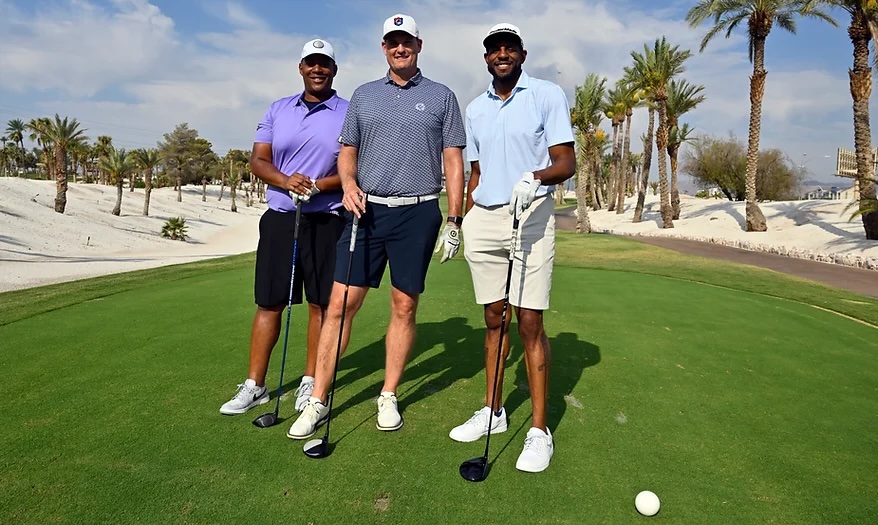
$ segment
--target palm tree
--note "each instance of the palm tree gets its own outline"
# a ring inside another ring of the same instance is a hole
[[[26,129],[25,123],[20,119],[13,119],[8,121],[6,131],[7,137],[13,144],[17,144],[18,148],[18,151],[16,155],[16,164],[15,168],[17,175],[20,167],[19,159],[23,159],[25,150],[24,149],[23,140]]]
[[[80,124],[76,119],[68,120],[68,116],[61,119],[59,115],[55,113],[53,121],[46,119],[47,123],[42,130],[43,140],[53,145],[53,165],[55,170],[56,194],[54,205],[55,212],[64,213],[67,200],[66,196],[68,184],[68,156],[69,152],[88,138],[84,134],[85,130],[80,128]]]
[[[597,200],[595,187],[598,181],[592,160],[596,154],[599,155],[597,135],[602,119],[602,105],[606,92],[606,79],[593,73],[587,76],[583,85],[575,88],[575,103],[571,113],[571,122],[577,130],[577,152],[580,157],[578,161],[579,171],[576,188],[577,208],[577,221],[576,232],[581,233],[590,233],[591,229],[587,209],[587,194],[589,186],[591,187],[591,201],[594,209],[599,209],[600,204]]]
[[[670,130],[667,150],[670,161],[672,184],[672,206],[674,215],[672,219],[677,220],[680,218],[680,201],[677,186],[678,152],[683,143],[694,141],[694,137],[691,136],[694,130],[687,122],[681,125],[677,124]]]
[[[857,165],[857,173],[856,177],[860,195],[860,213],[856,214],[861,216],[867,239],[874,240],[878,239],[878,214],[874,209],[870,210],[868,204],[876,199],[875,175],[872,159],[869,99],[871,95],[872,85],[872,71],[869,58],[869,43],[875,36],[872,31],[878,19],[878,0],[830,0],[831,4],[838,6],[850,14],[851,21],[847,31],[853,46],[853,67],[849,72],[850,90],[853,102],[854,140]]]
[[[229,186],[231,202],[231,212],[237,212],[236,197],[236,190],[241,181],[241,177],[238,168],[240,166],[231,166],[226,181]]]
[[[53,171],[53,157],[49,154],[52,147],[51,140],[48,136],[48,129],[52,124],[51,120],[47,117],[33,118],[26,124],[26,128],[30,131],[29,138],[31,141],[37,143],[40,153],[40,157],[45,168],[44,177],[49,180]]]
[[[112,141],[112,137],[104,135],[97,137],[97,142],[94,147],[94,151],[97,162],[98,160],[99,179],[102,184],[107,184],[109,181],[108,176],[101,166],[103,165],[103,160],[107,158],[113,148]]]
[[[671,46],[664,37],[656,40],[651,50],[645,46],[645,54],[631,52],[634,63],[631,69],[631,74],[639,78],[638,83],[643,85],[645,92],[651,103],[655,105],[658,113],[658,127],[656,135],[656,143],[658,151],[658,160],[659,182],[663,228],[673,228],[672,215],[668,187],[667,161],[663,153],[667,148],[669,131],[667,115],[667,103],[670,81],[676,76],[685,71],[684,63],[691,55],[690,50],[680,51],[678,46]]]
[[[691,84],[683,79],[670,81],[667,104],[669,133],[673,133],[678,126],[679,117],[695,108],[699,104],[706,99],[701,93],[705,86]],[[675,142],[669,137],[669,142],[667,150],[671,166],[671,203],[673,211],[673,219],[679,219],[680,213],[680,204],[677,174],[677,152],[682,141]]]
[[[604,115],[611,121],[612,131],[612,154],[610,166],[610,178],[608,186],[608,211],[615,211],[618,199],[618,187],[621,176],[621,168],[620,163],[623,138],[622,124],[625,120],[626,115],[624,86],[618,83],[606,92],[604,100]]]
[[[158,150],[154,148],[148,149],[138,149],[133,152],[135,165],[143,170],[143,174],[145,194],[142,215],[149,216],[149,208],[152,186],[152,176],[155,169],[160,164],[160,159],[158,154]]]
[[[630,54],[634,60],[634,67],[626,67],[624,71],[625,77],[629,82],[640,90],[643,97],[642,105],[647,107],[649,117],[647,131],[642,136],[643,149],[640,168],[641,180],[638,186],[638,197],[632,222],[637,223],[641,222],[643,209],[645,204],[646,191],[651,168],[652,155],[654,144],[655,112],[657,108],[654,95],[650,91],[650,72],[654,67],[655,58],[653,50],[645,44],[643,54],[634,51]]]
[[[102,171],[108,175],[110,180],[115,183],[117,190],[117,199],[112,215],[120,216],[123,192],[124,178],[133,173],[134,169],[133,160],[133,156],[124,149],[111,148],[106,157],[102,158],[100,163]]]
[[[710,40],[721,32],[725,32],[727,39],[742,22],[747,21],[749,44],[749,57],[754,66],[750,84],[750,96],[751,106],[749,124],[746,181],[746,231],[767,231],[766,219],[756,201],[756,175],[758,164],[762,103],[767,72],[764,67],[765,43],[774,23],[780,28],[795,34],[797,16],[821,19],[836,25],[835,21],[820,8],[824,0],[700,0],[687,14],[686,20],[693,29],[711,17],[714,24],[702,40],[699,50],[703,52]]]

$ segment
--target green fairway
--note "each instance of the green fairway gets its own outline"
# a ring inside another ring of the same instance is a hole
[[[253,255],[0,294],[0,367],[4,371],[6,399],[0,436],[0,518],[5,523],[528,523],[644,523],[632,505],[638,490],[653,490],[663,501],[654,523],[745,524],[871,523],[878,512],[878,315],[878,301],[765,270],[685,256],[620,238],[559,233],[552,306],[545,320],[553,351],[549,421],[557,444],[552,465],[542,474],[524,474],[514,467],[531,420],[520,340],[513,336],[504,389],[510,429],[491,438],[491,476],[480,485],[463,481],[456,472],[461,461],[481,454],[485,443],[456,444],[446,434],[482,405],[485,388],[481,308],[474,304],[469,271],[461,255],[441,266],[435,258],[418,314],[418,340],[398,396],[406,426],[394,433],[375,430],[375,398],[383,380],[383,337],[389,310],[388,285],[371,292],[353,327],[350,352],[341,360],[332,431],[334,453],[325,460],[309,460],[285,434],[292,421],[292,398],[281,403],[281,424],[264,430],[250,424],[255,415],[274,409],[274,401],[236,418],[219,415],[218,409],[245,377],[252,306]],[[293,308],[285,391],[296,387],[304,361],[304,308]],[[277,389],[280,344],[270,366],[267,386]]]

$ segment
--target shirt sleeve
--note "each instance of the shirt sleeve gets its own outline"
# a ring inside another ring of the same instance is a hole
[[[338,139],[339,143],[359,148],[361,135],[360,134],[358,112],[359,106],[360,92],[358,88],[351,96],[345,118],[340,135]]]
[[[273,107],[269,107],[266,111],[261,121],[257,125],[255,135],[254,142],[272,144],[273,140]]]
[[[473,129],[472,118],[472,113],[469,106],[466,111],[465,123],[466,143],[466,158],[468,162],[479,161],[479,145]]]
[[[455,94],[449,89],[446,98],[445,109],[445,113],[443,125],[443,148],[457,147],[462,148],[466,147],[467,143],[466,135],[459,105]]]
[[[574,142],[574,138],[572,129],[569,104],[563,91],[559,86],[555,85],[547,91],[543,101],[543,108],[544,128],[546,132],[546,138],[549,147],[566,143]]]

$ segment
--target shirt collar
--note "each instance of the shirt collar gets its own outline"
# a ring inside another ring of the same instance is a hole
[[[523,71],[522,71],[518,80],[512,91],[513,94],[520,90],[527,89],[529,86],[529,76]],[[487,94],[491,97],[495,98],[499,98],[496,94],[492,81],[489,85],[487,89]]]
[[[418,68],[416,73],[405,85],[400,87],[406,87],[410,85],[416,86],[420,83],[423,78],[423,76],[420,69]],[[385,84],[396,84],[394,80],[391,78],[389,70],[385,76]]]
[[[338,104],[338,97],[337,93],[334,89],[332,96],[328,99],[320,103],[325,106],[331,110],[335,110]],[[304,105],[304,91],[298,95],[298,99],[296,101],[296,105]]]

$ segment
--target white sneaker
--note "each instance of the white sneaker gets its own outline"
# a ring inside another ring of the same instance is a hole
[[[295,393],[296,396],[295,411],[302,412],[313,392],[314,386],[314,378],[303,378]]]
[[[398,406],[397,399],[394,393],[390,392],[382,392],[377,399],[378,409],[376,428],[383,431],[391,431],[398,430],[403,425],[403,421],[398,411]]]
[[[301,414],[288,430],[287,437],[294,439],[306,439],[315,434],[317,428],[328,420],[329,408],[321,402],[318,398],[310,397],[307,402]]]
[[[226,415],[234,415],[244,413],[255,406],[267,403],[269,402],[269,394],[266,388],[257,386],[254,380],[248,378],[243,385],[239,383],[237,392],[233,398],[221,406],[220,413]]]
[[[488,420],[490,415],[492,429],[490,433],[495,434],[505,432],[508,427],[507,416],[504,408],[501,407],[499,416],[495,415],[491,416],[491,408],[486,406],[475,412],[473,416],[466,422],[452,429],[449,434],[450,439],[460,442],[472,442],[477,440],[486,435],[488,430]]]
[[[549,465],[554,449],[553,440],[551,432],[547,427],[547,433],[533,426],[527,433],[523,450],[518,459],[516,464],[516,468],[522,471],[535,473],[545,470]]]

